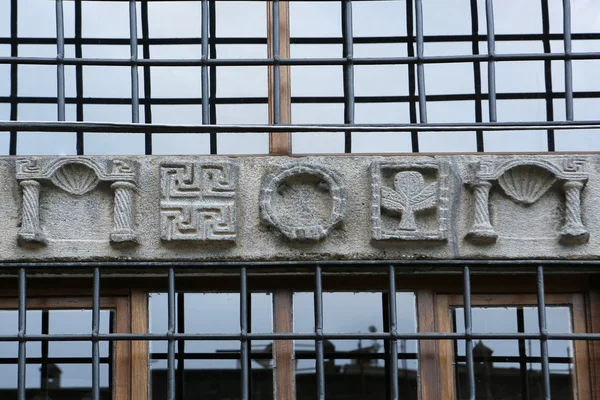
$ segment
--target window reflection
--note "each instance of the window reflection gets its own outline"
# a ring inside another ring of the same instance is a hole
[[[544,381],[542,371],[539,340],[495,340],[475,341],[473,350],[475,373],[476,399],[544,399]],[[472,307],[473,333],[514,333],[518,332],[539,333],[537,307]],[[574,384],[575,380],[575,361],[572,341],[548,341],[548,349],[550,365],[550,381],[552,397],[562,399],[576,399]],[[457,399],[469,399],[465,346],[465,342],[461,340],[455,345],[455,368]],[[572,333],[571,312],[570,307],[558,307],[546,306],[548,332]],[[456,332],[464,332],[464,308],[451,309]]]
[[[390,399],[390,373],[389,358],[390,350],[388,340],[324,340],[324,369],[326,398],[353,399]],[[334,292],[323,294],[323,311],[324,333],[371,333],[388,331],[388,293],[363,292],[359,293]],[[298,400],[313,399],[317,389],[316,374],[316,354],[314,341],[299,340],[295,342],[296,368],[296,391]],[[417,341],[398,340],[398,385],[404,399],[417,399],[418,380]],[[314,331],[314,302],[312,293],[295,293],[294,298],[294,331],[301,333]],[[396,293],[398,333],[416,333],[415,297],[413,293]]]

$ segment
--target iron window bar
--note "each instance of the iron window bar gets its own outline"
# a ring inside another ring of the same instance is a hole
[[[250,360],[269,356],[262,354],[251,354],[249,346],[249,340],[315,340],[317,398],[325,398],[324,360],[331,355],[323,351],[323,341],[338,339],[389,340],[389,354],[372,354],[369,358],[389,357],[391,399],[398,399],[397,365],[399,356],[406,359],[418,356],[409,354],[399,354],[397,340],[466,340],[466,353],[464,357],[457,357],[457,362],[465,361],[467,365],[467,375],[469,398],[475,398],[474,358],[472,341],[478,339],[498,340],[503,339],[519,340],[534,339],[540,342],[540,357],[534,357],[494,357],[522,362],[541,361],[545,398],[551,398],[549,362],[571,362],[571,357],[550,357],[548,351],[548,340],[600,340],[600,333],[551,333],[547,331],[544,280],[544,263],[538,261],[538,266],[531,260],[528,273],[536,273],[537,306],[539,326],[538,332],[526,333],[521,329],[516,333],[481,333],[473,331],[471,319],[471,268],[477,266],[464,263],[462,268],[465,332],[430,332],[408,333],[399,332],[396,319],[396,280],[402,278],[397,269],[400,264],[379,262],[382,266],[387,265],[388,299],[387,332],[373,333],[331,333],[323,331],[322,280],[323,271],[335,271],[335,267],[349,263],[301,263],[314,277],[314,307],[315,329],[313,333],[249,333],[248,284],[247,277],[249,269],[255,269],[258,265],[238,263],[223,264],[228,269],[232,269],[239,275],[240,315],[239,333],[181,333],[176,328],[176,269],[182,269],[186,264],[167,265],[168,329],[166,333],[133,334],[129,333],[99,333],[101,267],[97,265],[92,268],[92,322],[90,334],[28,334],[26,328],[27,273],[35,273],[37,265],[33,263],[20,265],[17,270],[19,283],[18,332],[12,335],[0,334],[0,342],[19,342],[18,363],[18,399],[25,399],[26,363],[32,361],[26,357],[25,346],[26,342],[39,342],[44,343],[68,341],[87,341],[92,344],[93,398],[100,399],[100,380],[99,371],[101,360],[99,346],[100,341],[125,340],[164,340],[168,341],[167,362],[167,398],[174,400],[183,386],[176,384],[177,357],[175,342],[187,340],[215,340],[236,341],[240,343],[241,392],[244,399],[248,399],[250,394]],[[288,263],[278,263],[276,267],[283,271],[287,269]],[[122,270],[130,269],[124,264]],[[71,266],[60,268],[72,270]],[[195,359],[204,359],[201,354]],[[234,358],[225,356],[217,358]]]

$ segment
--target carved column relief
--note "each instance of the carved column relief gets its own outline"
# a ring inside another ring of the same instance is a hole
[[[49,182],[73,196],[82,196],[94,190],[100,182],[113,182],[114,198],[114,218],[115,228],[109,239],[113,243],[137,243],[137,235],[134,230],[133,194],[135,189],[135,173],[131,163],[121,160],[99,160],[88,157],[61,157],[52,159],[19,159],[16,163],[17,170],[16,177],[22,188],[23,210],[22,225],[18,235],[19,244],[33,243],[42,244],[47,244],[47,240],[42,232],[39,201],[41,189],[40,181]]]
[[[114,192],[114,229],[110,236],[110,240],[115,243],[132,242],[137,242],[137,235],[133,228],[133,196],[135,192],[136,186],[129,182],[119,181],[112,184],[111,188]]]
[[[40,183],[34,180],[25,180],[20,182],[20,185],[22,189],[23,205],[22,210],[22,223],[21,228],[18,234],[18,242],[23,243],[45,244],[46,240],[41,230],[40,224],[39,209]]]
[[[475,244],[490,244],[495,242],[498,236],[494,230],[489,215],[489,194],[495,183],[501,188],[506,196],[516,203],[527,207],[535,203],[552,188],[556,187],[555,183],[560,181],[565,200],[565,209],[563,219],[563,227],[559,234],[561,243],[569,245],[587,243],[589,239],[589,233],[582,222],[581,201],[581,193],[589,176],[584,171],[585,161],[578,159],[565,159],[562,168],[555,163],[542,159],[525,159],[519,158],[493,162],[481,162],[475,165],[474,178],[471,184],[474,197],[474,218],[472,228],[465,238]]]

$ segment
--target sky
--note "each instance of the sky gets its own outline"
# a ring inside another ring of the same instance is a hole
[[[372,293],[345,293],[324,295],[326,331],[366,332],[371,324],[382,330],[381,297]],[[239,300],[235,294],[192,294],[186,297],[189,331],[237,331]],[[353,2],[353,33],[355,37],[406,35],[405,0]],[[200,37],[200,3],[170,1],[149,3],[150,37]],[[291,37],[341,37],[340,2],[291,2]],[[264,2],[217,2],[217,35],[223,37],[266,37],[267,27],[266,9]],[[83,3],[83,37],[129,38],[128,2],[88,1]],[[469,0],[423,0],[424,35],[471,34]],[[406,65],[355,66],[355,92],[357,96],[408,95],[408,73]],[[540,0],[494,0],[495,33],[542,33]],[[342,66],[293,66],[291,96],[343,96]],[[218,97],[267,97],[267,67],[218,67],[217,90]],[[496,63],[497,93],[545,92],[544,64],[540,61]],[[152,67],[151,75],[153,97],[200,97],[201,84],[199,67]],[[471,93],[475,90],[472,64],[428,64],[425,66],[426,94]],[[130,67],[84,67],[84,97],[129,97],[131,93]],[[19,0],[19,37],[56,37],[55,3],[50,0]],[[486,152],[530,152],[547,150],[546,131],[488,133],[484,134]],[[75,154],[75,133],[19,133],[18,154]],[[56,96],[56,66],[19,66],[18,95],[44,98]],[[143,135],[85,134],[85,154],[144,154]],[[353,152],[411,152],[410,133],[354,133]],[[476,152],[475,132],[458,133],[419,133],[419,143],[421,152]],[[208,135],[153,135],[154,154],[209,154]],[[356,104],[356,123],[409,123],[407,103]],[[546,121],[544,100],[498,100],[498,121]],[[267,154],[268,134],[218,134],[219,154]],[[292,104],[292,123],[343,123],[343,104]],[[428,122],[475,122],[474,101],[427,102]],[[217,120],[220,124],[267,124],[267,104],[218,105]],[[339,153],[344,151],[343,134],[293,134],[293,153]],[[201,105],[156,105],[152,107],[153,123],[201,124]],[[573,32],[597,32],[600,25],[600,3],[596,0],[571,0]],[[556,131],[557,151],[600,151],[600,136],[594,131]],[[573,61],[574,91],[600,91],[600,60],[586,61],[577,60]],[[131,122],[131,108],[127,105],[84,105],[84,121]],[[514,310],[498,309],[498,318],[490,319],[476,311],[474,315],[475,328],[487,331],[514,331]],[[355,44],[354,57],[407,56],[405,44]],[[255,294],[253,298],[253,330],[268,331],[271,325],[271,295]],[[56,104],[19,104],[18,120],[57,121]],[[297,294],[295,301],[296,330],[309,333],[313,327],[311,294]],[[291,57],[342,57],[342,45],[291,45]],[[216,54],[223,58],[267,57],[266,45],[219,45]],[[56,327],[87,330],[91,319],[90,311],[55,312]],[[152,58],[200,58],[200,46],[152,46]],[[413,293],[398,295],[399,325],[409,332],[416,331]],[[89,45],[83,48],[84,57],[129,59],[129,47]],[[425,56],[471,54],[471,43],[425,44]],[[151,331],[163,333],[166,328],[166,295],[152,296]],[[575,99],[576,120],[599,120],[600,99]],[[542,42],[497,42],[497,53],[543,52]],[[89,385],[90,367],[65,367],[64,386]],[[55,57],[57,48],[52,45],[19,45],[19,56]],[[551,33],[562,33],[562,0],[549,0]],[[16,331],[16,311],[0,311],[0,334]],[[16,366],[0,365],[0,387],[16,387]],[[9,1],[0,1],[0,38],[10,36]],[[552,61],[552,81],[555,92],[564,90],[564,62]],[[64,1],[66,38],[74,37],[74,2]],[[573,52],[600,52],[600,41],[573,40]],[[571,329],[564,309],[551,312],[550,324],[563,331]],[[191,343],[189,351],[230,350],[232,343]],[[10,95],[10,67],[0,64],[0,97]],[[66,97],[75,96],[75,67],[66,66]],[[82,343],[56,347],[61,355],[89,353]],[[486,34],[485,1],[478,0],[479,33]],[[40,313],[33,311],[28,317],[29,333],[40,329]],[[565,120],[565,101],[554,99],[555,120]],[[494,343],[495,355],[514,351],[514,343]],[[16,344],[0,343],[0,355],[16,356]],[[28,385],[38,385],[39,373],[34,365],[28,369]],[[0,154],[8,154],[8,134],[0,131]],[[569,344],[551,344],[551,354],[564,355]],[[0,120],[9,120],[10,106],[0,101]],[[336,342],[336,349],[352,350],[358,343]],[[482,63],[482,91],[487,92],[487,67]],[[75,105],[67,105],[67,120],[76,120]],[[562,41],[552,41],[552,52],[563,52]],[[0,44],[0,56],[10,56],[10,46]],[[528,311],[528,325],[537,326],[536,314]],[[32,343],[27,355],[34,356],[40,351]],[[74,57],[74,46],[66,46],[66,57]],[[153,351],[164,351],[164,343],[154,343]],[[140,67],[140,94],[143,98],[143,71]],[[487,102],[483,103],[483,120],[488,121]],[[102,329],[108,329],[108,316],[103,316]],[[481,41],[479,51],[486,54],[487,44]],[[407,343],[408,352],[416,350],[414,342]],[[138,4],[138,36],[142,32]],[[107,370],[103,368],[102,382],[107,384]]]

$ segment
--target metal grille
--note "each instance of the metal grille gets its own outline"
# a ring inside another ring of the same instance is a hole
[[[466,341],[467,390],[471,399],[475,398],[475,380],[473,346],[474,340],[540,340],[540,356],[538,360],[542,366],[543,388],[544,398],[551,398],[548,340],[600,340],[600,333],[550,333],[547,328],[544,277],[545,268],[556,274],[561,266],[589,272],[596,269],[595,263],[577,262],[549,262],[542,265],[533,261],[521,261],[512,267],[524,274],[535,274],[539,323],[537,332],[499,333],[480,333],[472,329],[471,274],[489,273],[489,265],[501,266],[507,263],[473,261],[462,267],[466,262],[444,263],[447,273],[462,274],[463,279],[464,315],[464,333],[433,332],[403,333],[403,327],[398,326],[396,310],[396,282],[402,280],[406,270],[435,266],[427,262],[412,261],[387,264],[380,262],[355,263],[351,262],[325,262],[321,264],[300,263],[250,263],[242,265],[235,263],[224,264],[212,263],[137,263],[125,265],[116,263],[85,263],[77,264],[81,274],[88,276],[89,267],[93,270],[92,309],[92,323],[90,332],[83,334],[35,334],[27,333],[26,321],[27,277],[51,268],[72,271],[73,265],[8,264],[2,267],[5,275],[18,274],[19,295],[18,310],[18,334],[0,335],[1,342],[18,342],[18,399],[25,399],[26,360],[26,343],[34,341],[44,343],[82,341],[92,343],[92,377],[93,399],[100,400],[100,342],[120,340],[163,340],[168,342],[167,363],[167,399],[172,400],[179,398],[176,360],[180,356],[176,350],[176,342],[221,340],[236,342],[240,345],[241,399],[250,399],[250,341],[255,340],[314,340],[316,353],[316,376],[317,398],[325,399],[324,341],[338,339],[384,340],[386,344],[386,368],[389,372],[389,399],[403,398],[398,386],[398,368],[390,367],[398,365],[399,353],[398,340],[462,340]],[[113,276],[117,270],[130,272],[147,270],[152,266],[155,276],[166,272],[168,303],[168,329],[166,333],[129,334],[125,333],[99,333],[101,275]],[[268,269],[271,273],[288,272],[291,264],[297,272],[311,275],[314,283],[314,315],[315,327],[313,333],[253,333],[249,331],[248,288],[247,275]],[[387,276],[388,287],[386,291],[388,305],[384,333],[351,333],[325,332],[323,328],[323,275],[361,268]],[[237,276],[239,284],[239,332],[234,334],[222,333],[179,332],[176,328],[177,312],[176,274],[189,273],[191,267]]]
[[[56,0],[56,38],[21,37],[18,33],[18,0],[11,0],[10,15],[10,37],[0,38],[0,44],[10,44],[10,56],[0,57],[0,64],[10,64],[10,95],[0,99],[0,103],[10,104],[10,121],[0,121],[0,130],[10,131],[9,155],[17,154],[17,132],[77,132],[76,154],[84,154],[83,131],[145,134],[145,154],[152,154],[152,133],[204,133],[210,135],[210,153],[217,153],[217,133],[312,132],[344,132],[344,152],[357,151],[352,145],[353,133],[374,132],[403,132],[411,135],[412,151],[419,152],[419,133],[442,132],[475,132],[476,151],[484,151],[484,132],[545,130],[547,134],[547,151],[555,151],[555,131],[597,129],[600,125],[598,120],[575,120],[574,99],[595,99],[600,92],[590,90],[575,92],[573,85],[573,63],[585,60],[598,60],[600,55],[598,51],[580,52],[573,51],[573,43],[593,43],[600,38],[597,32],[572,33],[570,0],[562,1],[562,33],[551,32],[549,2],[541,1],[541,33],[529,34],[521,33],[495,34],[493,0],[470,0],[471,35],[424,35],[423,0],[406,1],[406,34],[401,36],[353,37],[353,1],[341,0],[341,37],[291,37],[290,45],[342,44],[342,57],[303,57],[281,58],[279,1],[272,1],[271,57],[260,58],[226,59],[217,56],[217,46],[221,44],[267,44],[267,37],[216,37],[216,2],[207,0],[192,3],[201,4],[201,38],[151,38],[149,34],[148,9],[152,2],[129,1],[130,38],[82,38],[82,1],[75,1],[75,37],[65,39],[63,1]],[[285,66],[337,66],[343,71],[343,97],[329,96],[292,96],[291,104],[344,104],[343,124],[286,124],[281,122],[282,102],[281,68]],[[217,97],[217,68],[225,66],[272,66],[272,124],[218,124],[216,107],[220,104],[267,104],[265,97]],[[408,94],[387,96],[355,96],[355,67],[403,65],[407,67]],[[92,98],[84,96],[83,66],[131,66],[131,96],[127,98]],[[201,92],[199,97],[153,98],[150,67],[196,67],[201,77]],[[532,61],[544,62],[544,91],[527,93],[496,92],[497,65]],[[426,94],[426,70],[429,65],[473,65],[473,93]],[[18,92],[19,65],[55,65],[57,69],[57,98],[20,96]],[[356,104],[389,103],[408,104],[409,123],[356,123]],[[152,106],[161,104],[189,104],[202,106],[202,125],[152,124]],[[474,104],[475,120],[458,123],[428,122],[428,106],[435,103],[469,101]],[[83,112],[85,104],[131,104],[131,123],[85,122]],[[521,122],[509,113],[498,113],[498,101],[544,100],[546,121]],[[17,110],[19,105],[36,103],[57,104],[57,122],[35,122],[19,120]],[[201,44],[201,53],[197,59],[163,59],[151,57],[151,46]],[[407,56],[355,57],[354,45],[383,44],[406,44]],[[130,59],[83,57],[82,46],[91,44],[108,45],[130,45]],[[426,45],[452,46],[460,43],[472,45],[471,55],[426,55]],[[517,43],[542,43],[543,52],[503,53],[496,51],[496,43]],[[57,57],[19,56],[19,45],[43,45],[56,44]],[[65,66],[76,66],[76,97],[65,96]],[[564,63],[564,91],[555,91],[557,62]],[[76,121],[66,122],[66,104],[76,104]],[[565,120],[560,120],[556,100],[564,100]],[[65,45],[75,46],[75,57],[65,56]],[[481,20],[479,8],[485,4],[485,17]],[[142,37],[138,38],[138,12]],[[557,44],[562,42],[562,51],[557,51]],[[487,48],[485,53],[480,52],[481,45]],[[140,88],[144,88],[144,97],[140,97]],[[141,114],[145,124],[139,124]],[[487,33],[481,34],[484,25]],[[138,74],[143,70],[143,80]]]

